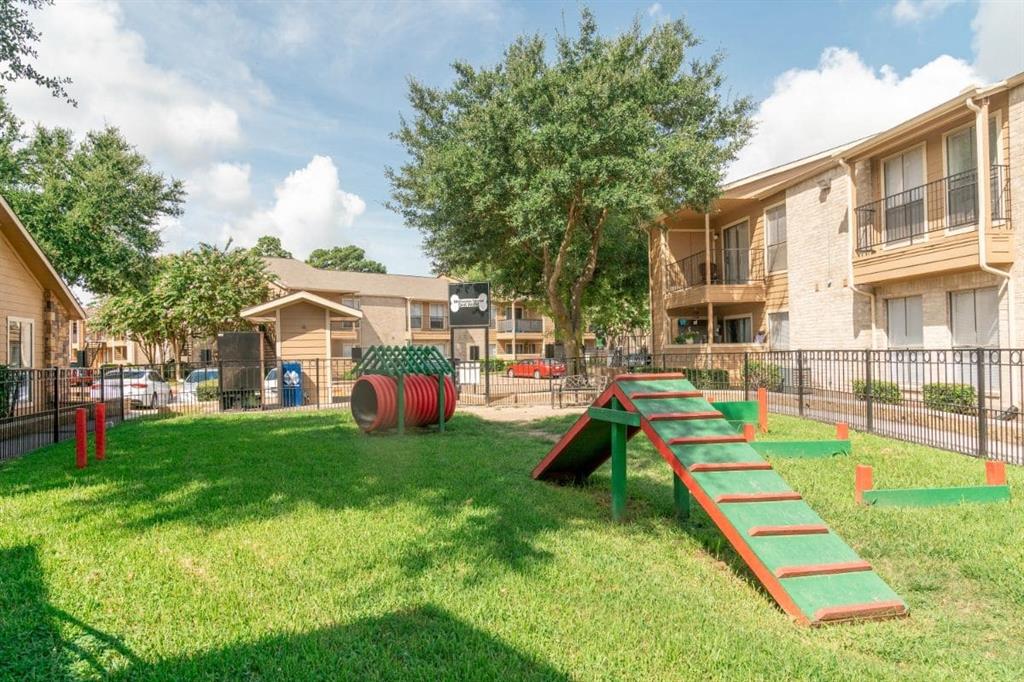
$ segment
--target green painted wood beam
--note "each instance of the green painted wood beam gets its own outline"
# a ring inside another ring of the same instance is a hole
[[[676,519],[679,521],[684,521],[688,519],[690,514],[690,493],[674,471],[672,474],[673,480],[673,496]]]
[[[760,455],[767,458],[823,458],[852,453],[852,448],[850,440],[823,440],[821,441],[755,441],[748,444]]]
[[[878,489],[863,491],[863,499],[866,504],[874,506],[900,506],[923,507],[953,505],[964,503],[989,503],[1010,501],[1009,485],[986,485],[979,486],[936,488]]]
[[[623,423],[614,422],[610,423],[611,470],[611,501],[613,521],[620,522],[625,519],[626,501],[627,496],[626,483],[626,467],[627,425]],[[617,398],[612,398],[610,412],[615,412],[621,410],[621,406]]]
[[[723,414],[724,419],[731,422],[748,423],[758,424],[758,405],[757,401],[719,401],[710,403],[712,407]]]
[[[588,415],[594,420],[607,422],[629,426],[640,427],[640,415],[622,410],[594,407],[588,407]]]

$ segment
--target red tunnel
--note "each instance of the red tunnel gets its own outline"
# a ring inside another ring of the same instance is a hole
[[[351,398],[351,408],[354,419],[361,430],[368,432],[395,427],[397,423],[397,383],[395,379],[386,375],[368,374],[360,377],[353,386]],[[405,426],[420,426],[436,423],[438,419],[438,382],[435,376],[417,374],[405,375]],[[455,410],[457,397],[454,384],[450,376],[445,376],[445,421],[449,421]]]

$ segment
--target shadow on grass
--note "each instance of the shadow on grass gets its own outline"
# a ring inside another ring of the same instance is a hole
[[[373,680],[396,679],[447,680],[508,679],[531,680],[568,680],[567,676],[440,609],[428,605],[303,633],[281,634],[184,657],[147,662],[140,659],[118,639],[84,623],[48,604],[43,575],[34,547],[20,546],[0,551],[0,680],[74,680],[86,676],[114,680],[206,680],[247,679],[273,680],[334,679]]]
[[[536,535],[560,527],[575,514],[588,514],[583,497],[567,508],[549,488],[532,482],[528,473],[549,447],[542,439],[522,433],[516,425],[487,422],[467,414],[456,417],[444,435],[426,431],[407,434],[371,436],[360,433],[346,414],[330,413],[183,419],[123,425],[109,432],[108,459],[79,472],[71,468],[72,445],[64,443],[0,471],[0,495],[24,495],[48,491],[68,491],[53,512],[61,524],[85,524],[95,531],[115,536],[144,533],[156,527],[191,526],[207,531],[282,516],[312,505],[325,511],[370,510],[401,505],[424,517],[421,536],[397,550],[409,571],[424,570],[447,559],[456,547],[475,565],[491,559],[516,570],[549,558],[547,552],[533,546]]]

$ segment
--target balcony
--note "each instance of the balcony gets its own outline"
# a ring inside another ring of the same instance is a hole
[[[854,263],[854,275],[856,283],[867,284],[976,269],[979,261],[977,227],[979,221],[978,172],[972,170],[946,177],[860,206],[855,209],[857,240]],[[986,261],[994,265],[1012,264],[1012,235],[1009,211],[1009,167],[993,165],[990,169],[991,222],[986,234]]]
[[[543,319],[521,319],[514,320],[510,319],[498,320],[496,324],[496,330],[499,335],[511,335],[514,331],[517,335],[526,334],[543,334]]]
[[[710,283],[708,277],[706,251],[700,251],[670,264],[666,269],[666,281],[665,286],[667,307],[672,308],[710,303],[731,303],[759,302],[764,300],[765,294],[763,257],[759,250],[726,248],[713,252],[710,267]]]

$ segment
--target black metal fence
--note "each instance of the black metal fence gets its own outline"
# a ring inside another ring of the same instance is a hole
[[[459,362],[456,371],[462,405],[560,405],[588,403],[617,373],[675,371],[682,372],[712,399],[753,399],[759,386],[767,389],[770,411],[828,422],[845,421],[855,429],[968,454],[1024,465],[1024,350],[978,348],[947,350],[870,350],[747,352],[707,352],[699,349],[654,356],[646,353],[601,353],[565,360]],[[356,377],[352,360],[300,359],[269,363],[106,367],[96,371],[72,369],[10,370],[0,384],[0,460],[73,436],[74,410],[86,406],[91,418],[95,403],[106,402],[109,422],[194,414],[346,406]]]

